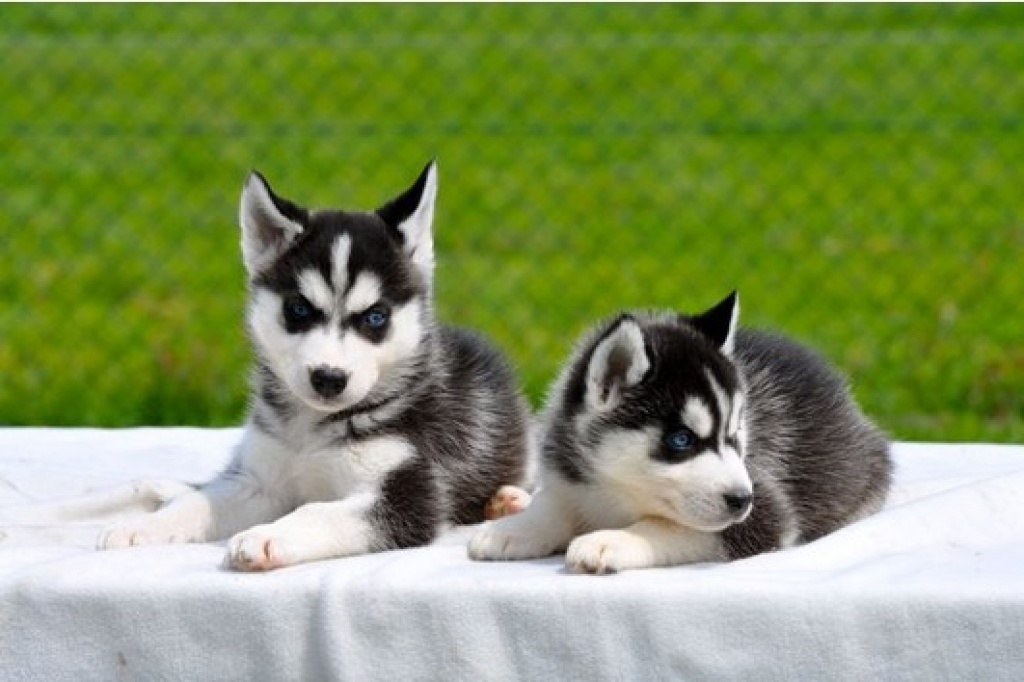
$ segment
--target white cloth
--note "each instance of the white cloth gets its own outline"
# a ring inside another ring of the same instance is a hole
[[[80,546],[61,545],[43,528],[2,525],[8,505],[74,495],[139,478],[166,477],[203,481],[224,465],[239,434],[237,429],[0,429],[0,531],[9,533],[0,545],[0,680],[88,680],[718,680],[1019,680],[1024,678],[1024,446],[898,443],[896,447],[897,485],[884,511],[808,546],[728,564],[687,566],[593,577],[565,574],[560,558],[510,563],[473,563],[465,555],[466,528],[424,548],[315,563],[262,574],[240,574],[220,568],[224,544],[149,547],[103,552],[88,550],[95,528],[77,537]]]

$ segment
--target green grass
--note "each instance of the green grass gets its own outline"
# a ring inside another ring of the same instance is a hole
[[[4,203],[0,222],[0,424],[232,424],[244,411],[248,351],[242,326],[244,288],[235,215],[241,182],[250,167],[262,169],[280,193],[306,204],[372,208],[408,184],[429,156],[440,160],[441,186],[436,226],[439,310],[448,321],[483,329],[509,351],[535,404],[579,331],[598,317],[632,306],[699,309],[740,288],[745,322],[785,330],[825,352],[848,374],[865,409],[898,438],[1024,442],[1024,191],[1024,8],[1012,5],[697,5],[449,6],[11,5],[0,27],[0,179]]]

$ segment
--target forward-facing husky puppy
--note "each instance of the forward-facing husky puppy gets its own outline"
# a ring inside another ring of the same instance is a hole
[[[232,464],[218,478],[196,489],[172,485],[140,485],[122,492],[117,500],[93,500],[84,506],[107,511],[116,503],[138,507],[172,498],[158,510],[109,527],[98,539],[102,549],[155,543],[198,542],[228,538],[226,564],[238,570],[263,570],[321,559],[426,544],[447,525],[482,522],[486,504],[502,485],[521,483],[528,457],[528,411],[509,366],[482,337],[434,322],[431,290],[434,266],[432,223],[437,183],[436,165],[431,161],[410,189],[375,211],[308,210],[275,195],[263,177],[254,172],[245,183],[240,208],[243,259],[249,278],[248,327],[256,355],[250,416]]]
[[[542,487],[524,512],[486,524],[470,541],[469,554],[473,559],[522,559],[566,551],[566,567],[576,572],[603,573],[628,569],[741,558],[813,540],[880,509],[886,497],[892,470],[888,441],[860,412],[841,377],[813,352],[783,337],[737,327],[738,299],[735,292],[708,311],[695,316],[641,312],[623,313],[586,333],[550,391],[542,423]]]

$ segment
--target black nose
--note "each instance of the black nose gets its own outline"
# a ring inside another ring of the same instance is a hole
[[[730,511],[737,514],[744,512],[750,506],[752,499],[752,493],[745,491],[736,491],[723,494],[725,503]]]
[[[310,382],[316,392],[321,396],[328,399],[333,398],[343,392],[347,384],[348,376],[343,370],[325,366],[321,366],[310,371]]]

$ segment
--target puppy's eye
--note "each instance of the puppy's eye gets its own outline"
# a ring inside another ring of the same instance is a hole
[[[315,316],[315,309],[309,301],[300,295],[292,295],[285,299],[283,306],[283,310],[286,320],[297,323],[308,322]]]
[[[693,433],[688,429],[684,428],[679,430],[671,432],[665,435],[664,440],[665,445],[671,452],[684,452],[692,448],[695,442],[695,438]]]
[[[381,330],[388,324],[389,318],[389,311],[383,304],[377,304],[366,310],[362,315],[362,322],[370,329],[377,330]]]

